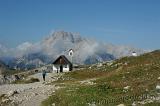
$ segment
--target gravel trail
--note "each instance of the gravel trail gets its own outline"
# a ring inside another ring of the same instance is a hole
[[[45,84],[48,83],[52,81],[56,80],[55,74],[51,73],[47,73],[46,79],[45,83],[42,79],[41,73],[39,73],[34,75],[28,76],[31,77],[37,78],[41,81],[39,82],[27,84],[11,84],[1,85],[0,88],[0,95],[4,94],[8,95],[9,99],[10,100],[12,101],[11,106],[15,106],[13,105],[15,104],[19,106],[40,106],[42,101],[52,94],[56,90],[55,85],[49,85]]]

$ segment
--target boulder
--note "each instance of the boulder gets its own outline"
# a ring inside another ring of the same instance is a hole
[[[156,88],[156,90],[160,90],[160,85],[157,85]]]
[[[136,103],[134,102],[133,101],[132,106],[136,106]]]
[[[130,86],[126,86],[125,88],[124,86],[124,90],[129,90]]]
[[[14,90],[16,91],[9,91],[7,94],[8,97],[12,96],[19,93],[17,92],[19,91]]]

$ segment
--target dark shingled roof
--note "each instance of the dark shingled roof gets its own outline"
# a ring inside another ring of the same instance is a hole
[[[63,55],[62,55],[58,57],[52,64],[73,64]]]

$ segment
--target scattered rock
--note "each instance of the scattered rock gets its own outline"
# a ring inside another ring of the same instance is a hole
[[[96,66],[98,67],[102,67],[103,65],[104,64],[100,63]]]
[[[94,79],[90,79],[92,80],[88,80],[80,81],[80,84],[92,85],[96,84],[95,83],[91,81],[94,81]]]
[[[48,85],[42,84],[42,79],[41,82],[32,83],[26,84],[7,84],[0,86],[0,97],[2,98],[0,102],[0,106],[2,105],[3,106],[3,104],[7,104],[9,106],[16,106],[20,104],[22,106],[33,106],[33,103],[37,105],[35,106],[39,106],[42,100],[43,100],[52,94],[52,92],[55,92],[55,90],[60,88],[60,87],[52,85]],[[49,78],[47,77],[46,83],[50,82],[54,79]],[[38,74],[34,75],[31,76],[35,77],[34,76],[37,78],[42,77]],[[54,104],[51,106],[55,106],[55,104]]]
[[[126,106],[123,104],[118,104],[120,105],[116,105],[119,106]]]
[[[157,93],[160,93],[160,85],[157,85],[156,87]]]
[[[147,89],[144,91],[148,92],[150,90]]]
[[[138,102],[138,104],[142,104],[142,105],[150,103],[154,102],[153,101],[152,99],[147,99],[141,102]]]
[[[126,86],[125,88],[124,86],[124,90],[129,90],[130,88],[130,86]]]
[[[96,106],[96,104],[94,103],[88,103],[88,106]]]
[[[15,75],[15,79],[17,80],[21,80],[20,79],[19,75]]]
[[[37,94],[39,93],[35,93],[35,96],[39,95]]]
[[[132,106],[136,106],[136,103],[134,102],[133,101]]]
[[[126,66],[129,64],[126,62],[123,64]]]
[[[156,88],[156,90],[160,90],[160,85],[157,85]]]
[[[52,106],[56,106],[54,102],[52,105]]]
[[[107,65],[110,66],[114,63],[112,62],[108,62]]]
[[[31,90],[34,89],[32,88],[34,87],[31,87],[27,89]]]
[[[130,88],[130,86],[127,86],[123,88],[123,92],[127,92]]]
[[[13,94],[18,94],[18,91],[14,90],[16,91],[9,91],[7,94],[8,97],[15,95]]]
[[[10,101],[7,97],[6,99],[2,99],[2,103],[8,103],[6,102]]]

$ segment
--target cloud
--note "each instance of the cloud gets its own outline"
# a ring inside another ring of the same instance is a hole
[[[22,51],[26,51],[27,50],[33,46],[33,44],[29,42],[25,42],[17,46],[17,49]]]

